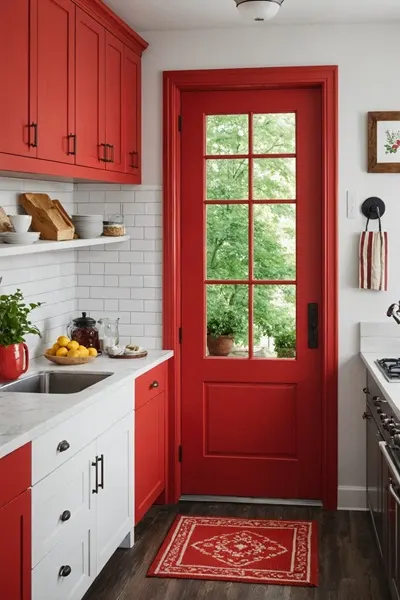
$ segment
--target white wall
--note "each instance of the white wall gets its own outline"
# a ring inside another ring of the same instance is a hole
[[[43,354],[43,349],[55,341],[59,335],[65,333],[65,328],[74,314],[76,308],[75,291],[76,282],[75,267],[75,253],[71,251],[39,254],[1,258],[1,247],[0,249],[0,275],[3,279],[0,288],[0,294],[7,294],[14,293],[19,287],[24,295],[26,302],[43,302],[43,305],[31,313],[31,319],[39,328],[43,335],[42,339],[37,336],[28,336],[27,341],[32,357]],[[0,204],[8,214],[25,213],[19,206],[18,199],[19,194],[25,192],[39,192],[48,193],[52,199],[60,199],[67,211],[73,212],[73,184],[69,183],[0,177]]]
[[[361,419],[364,401],[361,391],[364,379],[364,370],[358,357],[358,322],[383,319],[386,307],[400,296],[400,281],[396,262],[400,252],[400,175],[366,174],[366,112],[376,110],[398,110],[400,98],[400,80],[398,76],[398,55],[393,44],[400,34],[399,24],[381,25],[285,27],[268,26],[257,29],[223,30],[145,33],[150,45],[144,55],[143,70],[143,114],[144,184],[162,184],[161,154],[162,150],[162,70],[332,64],[339,65],[340,97],[339,220],[340,252],[340,325],[339,425],[341,506],[362,505],[364,499],[365,461],[364,425]],[[389,293],[357,291],[357,248],[358,234],[365,224],[361,215],[352,221],[346,218],[345,193],[347,189],[357,192],[361,201],[369,196],[378,195],[387,203],[387,215],[383,224],[389,232],[390,254]]]

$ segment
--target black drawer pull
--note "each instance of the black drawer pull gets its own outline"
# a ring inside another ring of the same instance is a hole
[[[67,577],[71,574],[72,570],[70,566],[68,565],[64,565],[66,566],[62,566],[59,571],[59,577]]]
[[[61,521],[64,522],[68,521],[71,517],[71,512],[68,510],[64,510],[61,516]]]
[[[138,169],[139,167],[139,154],[137,151],[128,152],[130,153],[128,154],[132,157],[131,162],[129,166],[134,169]]]
[[[57,451],[61,453],[67,451],[70,447],[70,445],[67,440],[64,440],[60,442],[57,447]]]
[[[68,150],[67,154],[76,156],[77,152],[77,138],[76,134],[70,134],[67,136],[68,142]],[[73,141],[73,149],[71,152],[70,147],[70,142],[71,138]]]
[[[101,483],[98,484],[98,487],[104,489],[104,456],[102,453],[99,458],[98,456],[98,463],[101,463]]]
[[[38,146],[38,125],[36,122],[32,122],[29,126],[29,127],[34,129],[34,138],[33,142],[29,141],[29,146],[32,147],[37,148]]]
[[[98,459],[97,455],[95,461],[90,464],[94,467],[95,467],[95,489],[92,489],[92,493],[97,495],[99,487],[98,467]]]
[[[150,385],[150,389],[155,389],[159,387],[159,382],[155,380],[156,381],[153,381]]]
[[[102,144],[99,144],[99,148],[103,148],[103,156],[100,156],[98,160],[105,163],[110,162],[108,158],[108,144],[104,143],[100,143]]]

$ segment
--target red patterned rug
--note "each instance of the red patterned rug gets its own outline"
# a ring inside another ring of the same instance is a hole
[[[318,541],[317,522],[311,521],[251,520],[247,519],[184,516],[178,515],[148,572],[148,576],[177,578],[234,581],[275,585],[304,586],[318,586]]]

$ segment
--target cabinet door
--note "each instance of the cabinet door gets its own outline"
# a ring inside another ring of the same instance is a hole
[[[165,488],[165,392],[162,392],[137,410],[135,414],[135,524],[138,523]]]
[[[105,29],[81,9],[76,8],[76,123],[77,146],[76,164],[101,169],[105,168],[105,104]]]
[[[106,140],[109,145],[109,162],[106,163],[107,170],[124,172],[125,168],[123,157],[123,142],[124,138],[123,115],[123,77],[124,55],[124,45],[114,36],[110,33],[106,31]]]
[[[70,0],[39,0],[38,5],[37,28],[38,60],[37,67],[38,81],[37,94],[38,112],[38,158],[55,161],[74,163],[75,138],[67,136],[74,133],[75,65],[75,4]]]
[[[31,513],[30,490],[28,490],[0,509],[0,590],[1,598],[9,600],[31,600]]]
[[[99,488],[97,498],[97,567],[99,572],[133,527],[133,413],[130,413],[97,439],[98,472]]]
[[[14,0],[0,2],[0,37],[4,53],[0,68],[0,152],[27,156],[36,154],[36,149],[29,146],[29,134],[33,134],[33,130],[29,126],[29,102],[30,38],[30,0]],[[31,11],[34,15],[34,5]]]
[[[383,519],[382,492],[382,456],[379,446],[379,442],[383,440],[371,412],[367,409],[366,413],[367,433],[366,437],[367,441],[367,494],[368,502],[380,550],[382,551]]]
[[[136,176],[139,184],[141,180],[141,58],[127,47],[124,48],[124,111],[125,133],[125,171]]]

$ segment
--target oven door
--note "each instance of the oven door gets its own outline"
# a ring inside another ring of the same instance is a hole
[[[367,443],[367,500],[381,554],[383,554],[383,484],[382,480],[383,472],[383,457],[378,444],[383,438],[379,431],[378,427],[368,406],[365,416],[366,420],[367,433],[366,437]]]
[[[400,473],[386,442],[382,441],[378,443],[384,460],[383,473],[384,494],[383,495],[384,502],[383,537],[383,554],[388,576],[391,593],[394,600],[400,600],[400,493]]]

